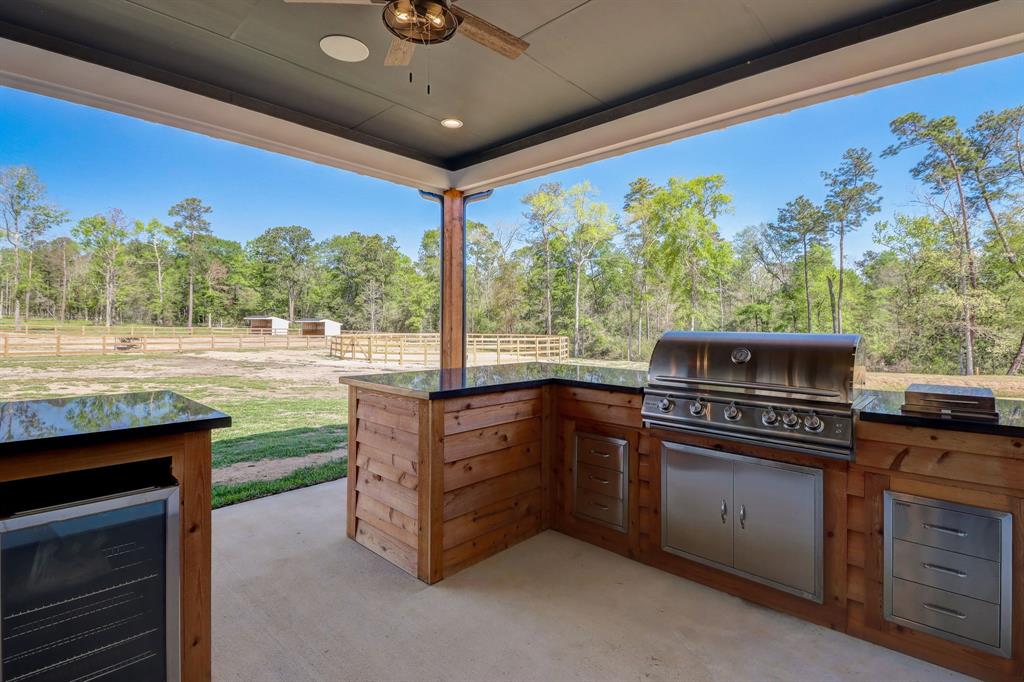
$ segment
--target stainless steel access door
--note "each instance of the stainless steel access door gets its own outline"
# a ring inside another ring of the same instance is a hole
[[[823,470],[676,443],[662,442],[662,548],[666,551],[819,603],[823,603]]]
[[[664,463],[663,543],[666,547],[730,567],[733,563],[733,461],[705,456],[666,442],[663,451]]]
[[[818,594],[818,553],[820,514],[817,501],[820,494],[820,470],[808,472],[781,468],[760,463],[734,462],[734,497],[736,508],[734,519],[734,568],[810,595]]]

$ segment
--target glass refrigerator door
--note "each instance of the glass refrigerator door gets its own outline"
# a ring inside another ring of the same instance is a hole
[[[165,488],[21,515],[0,522],[0,682],[171,680],[178,679],[178,567],[177,488]]]

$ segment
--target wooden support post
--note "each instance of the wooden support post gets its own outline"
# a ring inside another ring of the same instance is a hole
[[[172,470],[180,485],[181,565],[182,640],[181,679],[199,682],[208,682],[211,678],[211,540],[212,536],[211,493],[211,435],[209,430],[184,434],[184,453],[172,457]]]
[[[465,196],[462,191],[451,189],[444,192],[442,204],[441,267],[441,312],[440,365],[441,369],[465,367]]]

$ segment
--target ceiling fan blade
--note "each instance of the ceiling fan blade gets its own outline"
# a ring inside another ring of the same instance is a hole
[[[410,64],[416,44],[396,38],[392,39],[385,57],[384,64],[387,66],[404,66]]]
[[[481,18],[456,5],[452,5],[451,10],[461,21],[458,33],[510,59],[516,59],[529,47],[528,43],[515,35],[503,30]]]

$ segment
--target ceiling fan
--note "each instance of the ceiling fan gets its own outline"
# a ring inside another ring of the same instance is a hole
[[[382,8],[382,19],[385,26],[394,37],[385,56],[384,65],[401,66],[410,64],[415,45],[433,45],[448,41],[457,33],[470,39],[510,59],[516,59],[530,46],[527,42],[454,4],[454,0],[284,0],[290,3],[309,3],[377,6]]]

